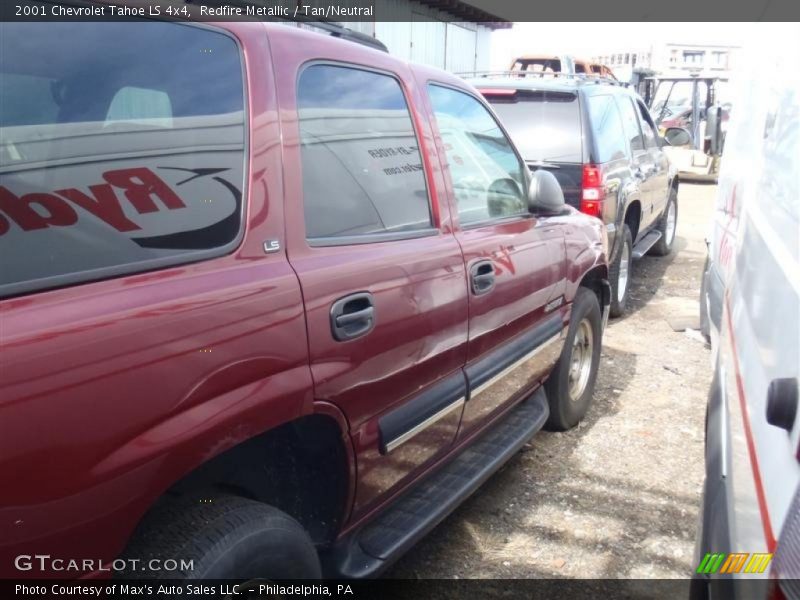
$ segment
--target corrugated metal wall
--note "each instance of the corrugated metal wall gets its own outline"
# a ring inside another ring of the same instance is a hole
[[[440,68],[446,68],[446,49],[443,41],[446,35],[446,24],[440,21],[430,21],[416,20],[412,22],[411,35],[411,61],[431,65]]]
[[[405,60],[411,60],[411,35],[412,21],[394,22],[379,21],[374,23],[375,31],[374,36],[385,44],[392,55]]]
[[[478,51],[476,26],[469,27],[472,24],[451,23],[447,23],[446,46],[446,69],[454,73],[475,71],[476,61]]]
[[[477,26],[477,33],[476,69],[476,71],[489,71],[491,68],[490,53],[490,38],[492,31],[490,28],[483,26]]]
[[[341,23],[346,27],[376,37],[387,46],[393,55],[403,59],[430,65],[456,72],[479,70],[488,70],[490,63],[490,29],[480,24],[468,22],[447,23],[448,14],[410,0],[375,0],[375,13],[384,21]],[[339,0],[338,4],[344,6],[355,5],[354,0]]]

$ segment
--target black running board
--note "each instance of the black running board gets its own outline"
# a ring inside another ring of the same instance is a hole
[[[662,236],[661,232],[657,230],[653,230],[647,234],[633,247],[632,256],[633,259],[640,259],[657,243]]]
[[[545,391],[540,387],[533,395],[515,407],[496,424],[470,444],[448,463],[397,500],[375,519],[362,528],[340,541],[321,556],[325,578],[361,578],[377,576],[447,516],[521,448],[544,425],[549,413]]]

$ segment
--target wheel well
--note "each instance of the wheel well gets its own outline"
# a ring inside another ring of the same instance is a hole
[[[670,187],[670,189],[674,189],[676,193],[678,192],[679,184],[679,177],[676,175],[671,182]]]
[[[640,202],[637,200],[631,203],[626,211],[624,219],[624,223],[627,224],[631,231],[632,241],[635,242],[641,220],[641,207]]]
[[[316,544],[322,545],[333,541],[343,518],[348,489],[348,475],[347,456],[339,426],[334,419],[321,415],[310,415],[288,423],[243,442],[200,466],[175,484],[159,500],[166,501],[182,495],[224,491],[257,500],[278,508],[294,518],[304,527]]]
[[[602,265],[598,265],[587,272],[579,283],[579,287],[584,287],[592,290],[598,299],[598,303],[602,311],[604,303],[610,302],[610,297],[604,300],[604,296],[607,292],[607,288],[603,281],[608,279],[608,272],[606,267]]]

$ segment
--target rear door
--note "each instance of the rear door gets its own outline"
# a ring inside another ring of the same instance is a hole
[[[373,60],[380,69],[360,67],[355,61],[363,59],[363,49],[310,34],[306,45],[274,28],[269,36],[274,53],[283,58],[277,66],[278,77],[288,83],[278,89],[284,116],[282,126],[285,147],[286,199],[289,259],[300,280],[306,311],[310,357],[316,399],[334,404],[346,415],[356,456],[358,483],[352,517],[358,519],[401,486],[405,479],[450,446],[458,428],[466,392],[463,374],[467,336],[467,303],[465,269],[459,246],[450,229],[447,212],[439,210],[421,142],[429,132],[415,123],[410,110],[407,67],[383,54]],[[306,62],[322,55],[326,61]]]
[[[655,216],[660,215],[666,206],[669,195],[669,160],[660,146],[658,135],[652,117],[642,101],[638,98],[634,101],[640,120],[640,124],[643,135],[645,149],[649,156],[653,166],[652,182],[652,200]]]
[[[439,135],[440,157],[446,160],[451,207],[458,220],[456,236],[463,250],[469,283],[469,342],[466,372],[470,390],[459,436],[463,436],[488,421],[491,414],[513,400],[541,379],[560,351],[560,337],[564,323],[565,248],[562,226],[544,218],[535,218],[527,210],[527,180],[526,167],[488,109],[476,97],[465,91],[431,82],[427,88]]]
[[[640,238],[658,215],[655,209],[656,186],[658,165],[655,158],[645,147],[644,138],[637,114],[637,110],[632,99],[624,95],[619,95],[615,98],[619,108],[625,134],[628,141],[628,151],[631,158],[632,168],[634,176],[639,182],[641,205],[641,221],[637,237]]]

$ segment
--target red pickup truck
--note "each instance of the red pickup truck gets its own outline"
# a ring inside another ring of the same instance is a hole
[[[529,171],[491,110],[476,90],[449,73],[404,62],[366,46],[291,27],[258,23],[190,24],[143,22],[1,24],[0,257],[0,574],[13,578],[127,576],[245,579],[372,576],[379,573],[441,520],[543,426],[567,429],[582,419],[592,396],[609,300],[603,223],[566,206],[552,174]]]

